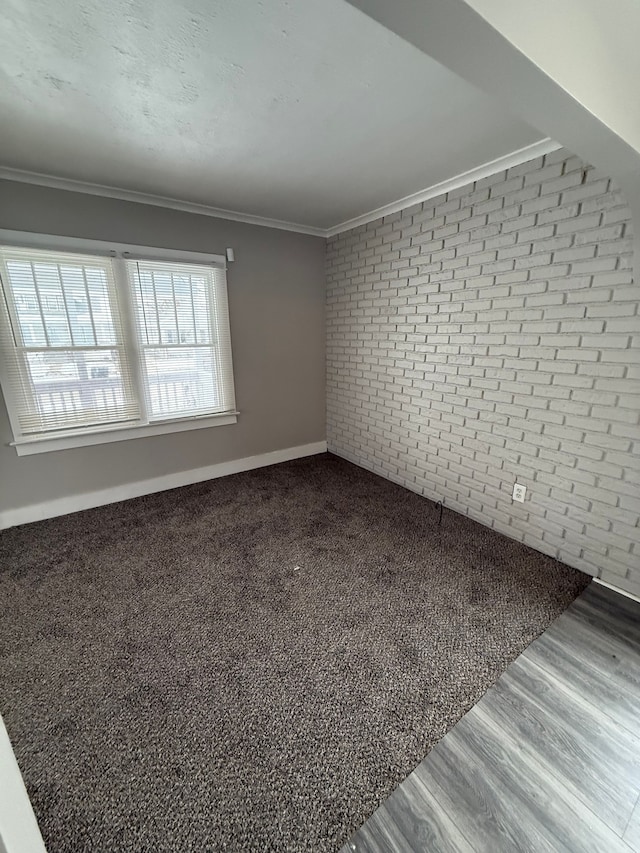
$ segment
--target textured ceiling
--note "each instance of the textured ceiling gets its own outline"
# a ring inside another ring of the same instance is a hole
[[[541,139],[542,135],[506,112],[495,102],[341,0],[98,0],[0,0],[3,24],[0,36],[0,165],[150,193],[322,228],[330,227]]]

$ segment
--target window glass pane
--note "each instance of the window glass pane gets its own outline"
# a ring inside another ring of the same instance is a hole
[[[37,290],[44,319],[48,344],[53,347],[62,346],[68,346],[72,344],[70,328],[68,324],[58,266],[54,264],[35,262],[32,266]]]
[[[96,256],[14,247],[0,247],[0,267],[5,298],[0,304],[0,341],[11,402],[22,434],[27,435],[117,422],[140,420],[140,408],[116,304],[116,283],[111,259]]]
[[[179,342],[176,311],[175,309],[171,274],[160,272],[152,272],[152,279],[155,291],[158,310],[161,343],[168,344],[174,344]]]
[[[113,322],[108,286],[105,270],[81,265],[34,262],[30,263],[8,260],[7,267],[14,296],[15,308],[25,346],[46,346],[55,347],[97,345],[111,346],[117,343]]]
[[[159,321],[157,300],[152,276],[150,272],[140,269],[138,272],[138,286],[136,289],[136,297],[137,305],[147,345],[148,344],[160,344],[159,329]]]
[[[93,269],[86,267],[85,273],[97,343],[101,345],[112,345],[116,343],[116,337],[113,325],[111,308],[105,271],[101,269]]]
[[[196,321],[193,306],[190,277],[187,275],[174,275],[173,282],[177,319],[178,323],[179,342],[182,344],[191,344],[196,343],[195,336],[195,327]]]
[[[210,285],[206,275],[184,271],[184,267],[176,264],[176,271],[145,268],[140,261],[135,266],[135,296],[140,329],[144,343],[151,345],[164,344],[171,345],[180,344],[211,343],[211,313],[208,289]]]
[[[12,287],[13,299],[19,324],[20,333],[26,346],[47,346],[47,339],[45,333],[42,314],[40,310],[33,271],[30,263],[10,260],[6,263]]]
[[[181,347],[177,348],[149,348],[144,351],[151,417],[160,418],[215,410],[222,404],[216,355],[212,347]]]
[[[61,266],[61,276],[63,281],[73,341],[74,345],[81,346],[95,345],[96,341],[94,333],[92,313],[90,309],[89,296],[82,267]]]
[[[149,419],[154,420],[231,410],[235,406],[226,298],[226,278],[223,270],[201,265],[155,261],[137,260],[127,264],[135,301],[137,326],[142,350],[146,395]]]
[[[203,277],[191,276],[191,294],[195,318],[196,338],[196,343],[211,343],[212,341],[210,320],[209,319],[211,311],[207,286],[207,280]]]
[[[85,351],[58,351],[27,353],[27,362],[36,410],[42,415],[48,417],[55,413],[60,426],[68,426],[70,422],[76,423],[117,421],[122,419],[121,411],[127,400],[127,391],[119,352],[115,350]]]

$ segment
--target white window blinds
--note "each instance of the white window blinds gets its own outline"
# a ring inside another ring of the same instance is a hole
[[[199,265],[140,260],[127,260],[127,269],[134,296],[137,331],[148,415],[150,421],[175,417],[233,410],[235,406],[226,291],[226,277],[223,269]]]
[[[4,301],[2,337],[5,378],[21,432],[26,435],[71,428],[137,420],[140,416],[121,325],[111,261],[103,258],[34,250],[3,248],[0,254]]]
[[[62,432],[142,425],[234,411],[235,407],[225,269],[209,264],[137,259],[128,256],[108,257],[2,246],[0,250],[0,276],[2,280],[2,304],[0,308],[0,345],[2,349],[2,382],[17,439]]]

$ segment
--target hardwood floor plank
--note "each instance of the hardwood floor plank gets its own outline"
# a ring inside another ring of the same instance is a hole
[[[591,713],[556,694],[555,702],[545,708],[537,693],[544,695],[544,676],[540,678],[531,663],[528,668],[521,667],[525,677],[519,679],[517,672],[507,672],[483,699],[482,710],[491,714],[504,731],[519,743],[522,750],[546,773],[557,777],[572,795],[580,800],[611,829],[621,835],[628,821],[635,803],[634,791],[640,784],[640,742],[629,734],[621,743],[607,740],[607,733],[612,734],[613,724],[602,725],[603,716],[593,709]]]
[[[577,643],[558,640],[551,634],[544,634],[526,649],[527,657],[537,663],[541,668],[572,685],[574,689],[596,702],[610,717],[633,733],[637,733],[640,721],[638,696],[630,689],[627,682],[613,673],[604,675],[599,667],[593,665],[590,655]]]
[[[385,802],[350,839],[341,849],[340,853],[405,853],[414,849],[409,839],[405,836],[397,825]]]
[[[579,645],[580,649],[590,657],[591,664],[607,674],[612,674],[628,682],[628,687],[634,691],[640,690],[640,667],[638,663],[638,652],[629,647],[628,643],[609,633],[595,628],[578,613],[569,611],[554,623],[547,636],[567,645]]]
[[[414,772],[427,787],[436,786],[447,795],[451,817],[477,853],[525,853],[552,853],[557,853],[558,848],[555,840],[542,824],[531,820],[526,804],[520,802],[493,772],[489,771],[483,759],[477,757],[474,748],[455,736],[455,726]],[[497,751],[501,759],[509,760],[498,744]]]
[[[574,616],[578,614],[592,625],[609,635],[616,637],[628,644],[636,651],[640,650],[640,604],[636,610],[636,602],[625,600],[623,596],[618,596],[622,601],[612,600],[611,595],[600,592],[600,588],[593,584],[586,590],[584,595],[580,597],[571,605],[570,611]]]
[[[414,851],[428,851],[432,853],[471,853],[475,850],[464,837],[447,809],[443,808],[436,798],[438,792],[434,785],[426,786],[414,771],[350,840],[342,849],[340,853],[377,853],[382,850],[392,853],[410,853]]]
[[[420,778],[414,771],[396,791],[389,806],[396,823],[402,830],[404,834],[412,843],[411,850],[423,850],[432,853],[473,853],[474,849],[463,835],[452,816],[442,808],[435,798],[435,791],[431,791]]]
[[[495,716],[483,700],[482,707],[476,706],[447,736],[441,743],[450,749],[456,744],[459,762],[466,761],[465,768],[473,761],[480,770],[478,784],[498,784],[512,822],[517,823],[528,839],[537,839],[530,849],[539,850],[537,838],[544,837],[555,850],[566,850],[578,853],[620,853],[625,850],[620,836],[607,826],[578,798],[567,787],[535,753],[526,749],[521,742],[505,733],[503,719]]]
[[[604,611],[608,611],[622,620],[636,625],[640,633],[640,603],[605,587],[599,583],[592,582],[577,600],[591,603]]]
[[[637,654],[640,650],[640,639],[634,625],[624,622],[617,616],[608,614],[589,602],[584,602],[575,606],[571,612],[574,616],[578,616],[598,631],[599,635],[614,638],[623,643],[631,650]]]
[[[589,742],[589,748],[593,749],[594,755],[602,750],[607,753],[607,760],[614,762],[616,777],[625,779],[627,784],[640,786],[640,765],[640,726],[635,733],[619,725],[589,696],[574,689],[571,683],[561,681],[550,672],[541,670],[536,663],[525,654],[515,661],[505,674],[505,681],[515,682],[521,691],[529,700],[550,713],[555,713],[561,708],[560,719],[565,726],[569,726],[576,735]]]

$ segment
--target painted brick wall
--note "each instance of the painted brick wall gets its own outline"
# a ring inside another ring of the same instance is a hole
[[[633,285],[630,212],[613,182],[564,150],[540,158],[329,239],[327,249],[328,442],[330,450],[514,538],[640,596],[640,345],[639,285]],[[512,502],[511,493],[516,480],[528,488],[525,504]]]

